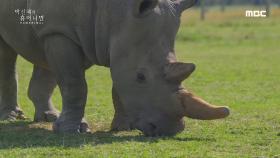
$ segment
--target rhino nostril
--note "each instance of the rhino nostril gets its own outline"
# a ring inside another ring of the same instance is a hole
[[[137,73],[137,82],[142,83],[144,83],[146,80],[146,78],[144,74],[142,73]]]

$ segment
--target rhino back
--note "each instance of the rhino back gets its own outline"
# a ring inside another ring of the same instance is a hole
[[[28,60],[36,64],[42,64],[46,65],[45,54],[43,47],[44,38],[49,35],[58,34],[64,35],[65,37],[69,38],[77,44],[81,46],[86,53],[94,60],[94,53],[95,47],[91,44],[95,42],[92,38],[94,31],[92,28],[94,28],[94,22],[88,20],[93,16],[92,10],[92,6],[88,4],[91,0],[18,0],[0,0],[0,36],[11,46],[20,54]],[[18,17],[14,13],[15,9],[30,9],[35,10],[37,14],[44,16],[43,24],[37,25],[25,25],[19,24]]]

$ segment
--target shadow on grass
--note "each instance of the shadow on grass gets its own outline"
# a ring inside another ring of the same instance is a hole
[[[136,142],[155,143],[161,140],[172,140],[188,142],[191,141],[215,141],[214,139],[200,138],[190,138],[168,137],[155,137],[153,138],[144,136],[134,132],[129,132],[121,133],[106,131],[99,131],[89,134],[82,134],[78,135],[70,134],[56,134],[51,131],[50,125],[40,124],[35,124],[31,122],[21,121],[23,122],[4,123],[0,123],[0,149],[22,148],[39,147],[59,147],[66,148],[81,147],[87,145],[95,146],[105,144],[109,144],[121,142]]]

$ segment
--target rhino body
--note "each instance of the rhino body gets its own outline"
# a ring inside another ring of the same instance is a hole
[[[15,70],[16,57],[20,55],[35,65],[28,91],[29,97],[35,105],[35,112],[34,121],[55,121],[53,127],[56,132],[88,132],[89,128],[84,118],[84,110],[87,98],[87,86],[85,78],[85,70],[94,65],[109,67],[111,71],[113,83],[112,93],[115,110],[115,115],[112,124],[112,130],[122,130],[139,129],[147,135],[172,135],[184,129],[183,116],[199,119],[213,119],[226,117],[229,113],[228,108],[213,106],[187,92],[180,83],[194,71],[194,64],[188,64],[177,62],[174,51],[174,41],[180,22],[180,16],[183,10],[193,5],[195,0],[121,0],[117,1],[101,0],[1,0],[0,5],[0,120],[8,119],[12,120],[23,119],[24,115],[17,102],[17,81]],[[35,10],[37,14],[43,15],[44,19],[41,24],[21,24],[19,15],[14,11],[28,9]],[[63,108],[61,114],[52,106],[51,97],[54,88],[58,85],[60,89],[63,101]]]

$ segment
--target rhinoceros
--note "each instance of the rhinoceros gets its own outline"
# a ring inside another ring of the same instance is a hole
[[[183,11],[194,5],[195,0],[1,0],[0,5],[0,120],[14,120],[26,118],[17,101],[17,80],[15,67],[17,56],[20,55],[34,65],[33,72],[28,91],[28,95],[35,107],[34,121],[48,121],[53,122],[53,131],[61,133],[80,133],[89,132],[89,127],[83,116],[87,98],[87,85],[85,77],[85,71],[95,65],[104,66],[110,68],[113,85],[112,92],[115,113],[111,128],[116,131],[136,129],[140,130],[147,136],[173,135],[185,129],[183,117],[187,117],[195,119],[208,120],[224,118],[229,115],[229,108],[225,106],[215,106],[194,95],[183,87],[182,83],[195,69],[195,65],[191,63],[185,63],[177,61],[174,49],[175,38],[180,24],[180,18]],[[58,85],[61,93],[63,106],[61,114],[52,104],[51,98],[54,88]]]

